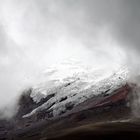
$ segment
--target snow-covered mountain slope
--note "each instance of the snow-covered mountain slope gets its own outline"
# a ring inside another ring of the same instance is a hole
[[[38,112],[43,112],[41,111],[47,112],[51,114],[51,117],[55,117],[59,116],[63,113],[64,114],[68,112],[73,108],[87,100],[94,97],[99,96],[103,94],[107,94],[105,95],[111,94],[117,89],[122,86],[126,84],[128,71],[126,68],[121,68],[115,71],[108,71],[108,69],[87,70],[83,69],[85,70],[80,69],[80,71],[69,74],[72,76],[64,76],[60,79],[59,77],[50,79],[45,82],[39,84],[33,87],[30,96],[34,102],[34,103],[39,104],[43,99],[47,99],[47,101],[38,106],[28,113],[23,116],[23,118],[25,118],[30,117]],[[53,69],[52,68],[51,73],[58,71]]]

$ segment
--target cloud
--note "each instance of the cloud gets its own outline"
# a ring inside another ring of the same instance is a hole
[[[63,61],[64,60],[71,58],[77,59],[81,61],[86,65],[95,66],[107,66],[111,68],[126,64],[130,67],[138,71],[139,67],[138,68],[139,62],[135,59],[139,59],[139,54],[140,50],[139,47],[140,43],[139,38],[140,34],[139,30],[140,22],[139,6],[140,4],[139,0],[107,0],[109,1],[101,0],[38,0],[7,0],[3,1],[1,0],[0,3],[0,78],[1,76],[0,84],[2,85],[0,88],[1,93],[0,96],[0,106],[3,106],[16,98],[19,93],[20,89],[36,82],[37,76],[45,69],[49,66]]]

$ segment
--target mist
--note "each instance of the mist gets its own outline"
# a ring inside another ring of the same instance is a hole
[[[19,0],[7,0],[3,1],[1,0],[0,3],[0,86],[0,109],[5,108],[5,106],[15,106],[18,98],[24,88],[31,86],[41,81],[42,72],[53,65],[59,66],[64,60],[74,59],[87,66],[95,68],[102,68],[106,67],[110,70],[114,70],[122,66],[127,66],[130,70],[130,75],[139,75],[139,64],[140,42],[139,38],[140,34],[140,12],[139,8],[140,4],[139,0],[86,0]],[[11,116],[13,113],[12,109],[8,109],[7,113]]]

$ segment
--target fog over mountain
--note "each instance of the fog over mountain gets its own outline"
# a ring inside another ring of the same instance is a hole
[[[102,68],[108,68],[109,71],[114,71],[121,67],[128,67],[130,74],[132,77],[139,74],[139,68],[140,38],[139,40],[140,32],[140,0],[71,0],[4,0],[0,0],[0,86],[0,108],[8,106],[12,107],[16,102],[18,97],[23,89],[29,86],[40,82],[44,77],[49,79],[50,73],[44,74],[47,71],[53,66],[59,69],[63,63],[63,67],[65,67],[65,61],[70,64],[73,60],[72,66],[83,65],[86,67],[95,69]],[[65,72],[60,75],[63,77]],[[71,71],[67,71],[68,74]]]

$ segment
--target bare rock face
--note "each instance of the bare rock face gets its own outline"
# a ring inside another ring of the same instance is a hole
[[[32,91],[31,87],[30,89],[24,91],[21,96],[19,100],[19,104],[17,105],[19,105],[19,109],[17,115],[16,116],[17,118],[21,118],[24,114],[29,112],[37,106],[33,101],[31,97],[30,99],[30,95]]]

